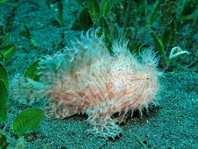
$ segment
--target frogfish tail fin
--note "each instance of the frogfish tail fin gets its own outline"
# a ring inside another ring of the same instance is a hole
[[[23,77],[17,77],[12,80],[9,90],[9,94],[11,98],[12,99],[17,101],[23,104],[30,104],[39,100],[43,98],[44,96],[45,85],[41,83],[35,81],[29,78]]]

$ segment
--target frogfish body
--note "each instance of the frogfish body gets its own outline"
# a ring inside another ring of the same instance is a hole
[[[159,73],[157,69],[158,58],[156,58],[156,54],[150,49],[144,50],[138,57],[131,54],[127,48],[127,42],[120,40],[115,40],[112,47],[113,56],[110,54],[103,41],[103,37],[97,37],[97,31],[90,30],[84,35],[82,32],[80,39],[72,42],[71,47],[66,47],[62,52],[58,52],[52,55],[48,55],[40,59],[38,70],[39,71],[40,81],[35,81],[29,78],[21,77],[17,77],[12,81],[10,89],[11,98],[25,104],[29,104],[41,99],[45,99],[48,101],[45,106],[45,110],[46,116],[62,119],[78,114],[85,114],[89,116],[87,120],[91,127],[89,132],[98,136],[106,138],[110,137],[113,138],[120,135],[122,131],[119,124],[125,121],[128,116],[132,116],[134,110],[139,110],[141,114],[142,109],[148,109],[150,104],[155,104],[156,102],[155,98],[159,89],[159,83],[158,79]],[[116,112],[118,116],[114,117]]]

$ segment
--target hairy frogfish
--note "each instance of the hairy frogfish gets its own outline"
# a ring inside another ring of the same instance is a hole
[[[142,114],[143,109],[148,109],[149,105],[156,105],[156,96],[159,90],[159,82],[158,78],[161,73],[157,70],[158,59],[152,49],[143,50],[138,56],[133,54],[128,50],[126,41],[122,40],[115,40],[112,45],[113,54],[109,52],[105,44],[103,36],[98,37],[97,30],[90,30],[81,34],[80,39],[77,39],[71,42],[71,46],[66,47],[60,52],[43,57],[39,60],[38,73],[36,74],[40,76],[39,81],[38,81],[22,76],[18,76],[13,79],[10,86],[11,99],[13,99],[24,104],[29,104],[42,99],[46,99],[45,112],[46,116],[52,118],[64,119],[77,114],[84,114],[88,116],[87,121],[91,127],[88,132],[100,137],[109,138],[114,138],[122,133],[122,130],[118,124],[125,122],[126,118],[132,116],[134,111],[137,110]]]

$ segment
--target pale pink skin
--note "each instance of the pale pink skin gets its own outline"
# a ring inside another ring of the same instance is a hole
[[[106,88],[98,88],[98,93],[94,93],[92,92],[92,88],[97,88],[98,86],[94,83],[87,86],[84,90],[84,92],[65,93],[65,92],[64,88],[63,91],[58,84],[54,86],[53,86],[52,90],[48,96],[51,100],[57,101],[65,103],[68,108],[72,108],[76,107],[78,108],[76,112],[77,113],[82,112],[87,109],[91,106],[97,107],[98,104],[109,101],[116,103],[115,105],[111,105],[109,108],[111,112],[108,114],[112,113],[113,114],[117,112],[124,111],[132,109],[141,109],[145,107],[151,102],[152,102],[155,95],[156,94],[149,93],[150,92],[146,90],[148,89],[153,89],[154,87],[157,89],[159,85],[156,82],[156,86],[154,86],[150,80],[146,79],[150,76],[145,75],[139,76],[128,76],[129,80],[128,79],[129,83],[133,84],[132,86],[123,91],[119,91],[115,92],[116,91],[112,90],[115,86],[116,85],[112,82],[105,83]],[[117,76],[116,81],[118,82],[122,82],[125,78],[126,80],[126,76]],[[67,81],[63,83],[70,84],[69,81],[73,82],[70,77]],[[154,80],[153,81],[157,81],[157,78],[153,78]],[[132,97],[134,96],[135,93],[137,97]],[[144,93],[144,92],[148,92],[148,93]],[[95,99],[94,101],[93,103],[93,99]],[[128,97],[128,100],[124,100],[127,99]]]

